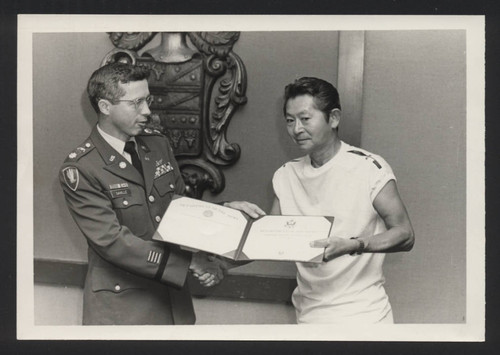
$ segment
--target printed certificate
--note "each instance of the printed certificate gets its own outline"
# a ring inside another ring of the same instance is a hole
[[[334,218],[321,216],[289,216],[273,215],[265,216],[255,219],[249,219],[240,211],[203,201],[185,197],[173,199],[162,220],[157,231],[162,239],[155,239],[216,254],[235,260],[281,260],[309,262],[322,262],[323,248],[310,248],[309,243],[314,240],[327,238],[330,233]]]

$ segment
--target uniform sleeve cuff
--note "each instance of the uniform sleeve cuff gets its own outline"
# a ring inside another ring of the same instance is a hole
[[[174,287],[179,288],[179,289],[183,287],[185,282],[190,263],[191,263],[192,253],[187,251],[181,250],[178,246],[170,245],[170,251],[167,262],[161,275],[160,281]]]

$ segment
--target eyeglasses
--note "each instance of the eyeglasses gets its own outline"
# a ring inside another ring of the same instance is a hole
[[[148,107],[151,105],[154,99],[155,98],[151,95],[150,95],[144,98],[139,98],[132,100],[113,100],[116,102],[130,102],[134,104],[136,110],[139,110],[145,102],[148,106]]]

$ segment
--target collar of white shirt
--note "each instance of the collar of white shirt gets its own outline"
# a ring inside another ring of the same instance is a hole
[[[102,130],[99,126],[100,125],[97,125],[97,129],[99,133],[107,143],[129,161],[129,163],[132,163],[131,160],[130,154],[124,151],[125,143],[119,139],[110,135]],[[135,142],[136,144],[135,138],[136,137],[132,137],[128,140]]]

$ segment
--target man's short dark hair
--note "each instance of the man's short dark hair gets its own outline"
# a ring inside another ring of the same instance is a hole
[[[112,102],[121,98],[126,93],[119,87],[118,83],[125,84],[131,82],[144,80],[148,78],[150,73],[149,69],[146,68],[118,62],[106,65],[96,70],[90,78],[87,87],[87,92],[91,103],[94,109],[99,113],[98,103],[100,99],[106,99]]]
[[[330,83],[321,79],[313,77],[301,77],[285,87],[284,105],[283,108],[284,115],[286,115],[286,105],[289,99],[304,95],[308,95],[312,96],[317,107],[321,111],[325,113],[327,118],[330,112],[334,109],[341,109],[339,95],[337,89]]]

